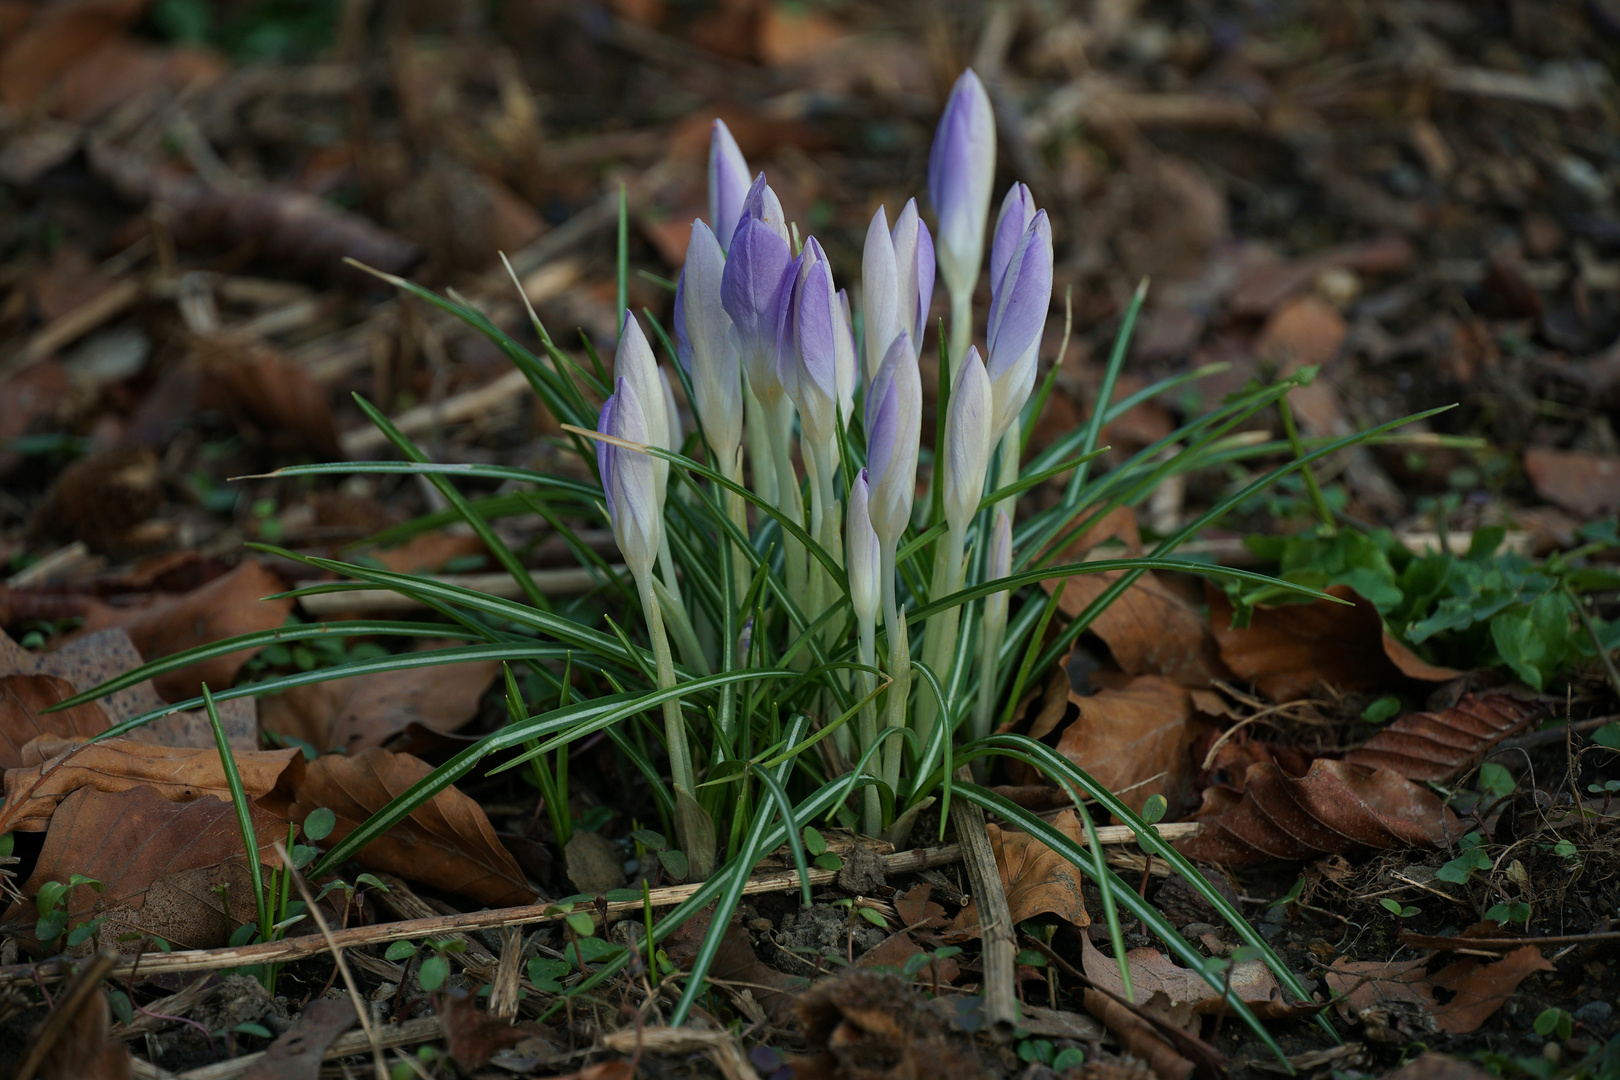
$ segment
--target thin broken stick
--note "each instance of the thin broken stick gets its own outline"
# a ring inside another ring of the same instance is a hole
[[[552,904],[536,904],[379,924],[333,931],[332,938],[338,947],[345,948],[438,936],[449,933],[563,921],[568,915]],[[166,954],[146,954],[139,960],[142,975],[220,969],[268,963],[283,963],[323,954],[329,949],[322,935],[312,935],[273,942],[206,950],[179,950]],[[898,852],[882,857],[885,874],[913,873],[962,860],[959,844]],[[0,967],[0,984],[58,981],[62,975],[55,964],[15,964]],[[744,884],[743,895],[793,891],[801,886],[796,869],[759,874]],[[691,897],[703,886],[692,884],[652,889],[646,900],[654,908],[673,907]],[[1136,835],[1126,826],[1098,827],[1099,842],[1105,846],[1133,843]],[[1173,841],[1196,834],[1200,827],[1195,823],[1157,825],[1160,837]],[[607,902],[606,912],[642,911],[644,902],[640,899]],[[837,876],[837,871],[810,868],[808,877],[813,886],[830,884]],[[126,977],[135,969],[132,962],[121,962],[111,974]]]

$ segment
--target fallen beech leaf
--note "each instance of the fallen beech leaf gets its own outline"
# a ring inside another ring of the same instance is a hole
[[[318,999],[308,1003],[295,1023],[272,1042],[263,1055],[243,1075],[242,1080],[311,1080],[318,1077],[325,1052],[335,1039],[355,1025],[358,1018],[350,999]]]
[[[1071,693],[1070,700],[1080,714],[1062,733],[1055,749],[1138,811],[1150,796],[1162,793],[1168,801],[1171,821],[1198,803],[1191,785],[1197,766],[1190,748],[1211,726],[1195,717],[1189,693],[1171,679],[1158,675],[1138,676],[1123,688],[1104,690],[1088,696]]]
[[[1272,701],[1284,702],[1306,697],[1319,682],[1344,690],[1376,689],[1395,684],[1403,677],[1436,683],[1456,677],[1461,672],[1428,664],[1388,634],[1376,609],[1347,585],[1334,585],[1323,591],[1354,603],[1353,607],[1326,601],[1255,608],[1249,628],[1238,629],[1231,627],[1232,607],[1223,589],[1206,587],[1211,624],[1223,661],[1240,678],[1252,682]]]
[[[125,1043],[111,1034],[111,1019],[107,995],[98,989],[85,997],[70,1016],[35,1073],[38,1080],[129,1080],[133,1073],[131,1055]]]
[[[57,76],[135,23],[147,6],[147,0],[92,0],[78,3],[42,5],[33,20],[16,37],[8,39],[0,56],[0,101],[17,110],[26,109]]]
[[[0,675],[54,675],[69,685],[52,687],[52,694],[67,690],[54,700],[58,702],[142,665],[142,658],[122,628],[78,636],[53,652],[38,654],[23,649],[0,630]],[[216,742],[205,710],[175,712],[130,731],[126,738],[169,746],[213,748]],[[103,710],[107,721],[95,731],[56,731],[64,735],[93,735],[114,723],[162,708],[165,704],[148,679],[89,703]],[[240,751],[258,748],[257,700],[243,697],[219,703],[217,709],[230,746]],[[9,762],[4,767],[13,767],[21,762]]]
[[[233,429],[280,452],[309,451],[328,459],[342,458],[327,387],[314,379],[306,366],[288,361],[260,339],[222,334],[194,338],[194,350],[202,375],[198,396],[198,407],[219,411],[231,420]]]
[[[733,915],[711,964],[712,976],[750,985],[760,1007],[777,1020],[784,1021],[791,1017],[795,1001],[794,994],[788,991],[799,981],[757,958],[748,935],[737,916]],[[709,932],[715,911],[712,905],[698,912],[665,940],[665,950],[672,963],[683,968],[691,963]]]
[[[479,1007],[477,999],[463,989],[450,988],[435,998],[435,1012],[444,1031],[449,1056],[465,1069],[480,1069],[495,1052],[515,1046],[531,1038],[541,1037],[539,1026],[531,1023],[515,1024],[506,1019],[492,1016]]]
[[[894,901],[896,911],[907,928],[940,929],[950,922],[945,916],[943,907],[930,899],[933,886],[926,882],[913,887]]]
[[[909,958],[925,952],[904,930],[893,934],[858,958],[856,964],[857,968],[882,967],[902,968]],[[924,966],[914,977],[921,984],[931,983],[936,975],[940,984],[952,984],[960,973],[960,966],[954,958],[949,957]]]
[[[1192,970],[1182,967],[1154,948],[1144,947],[1126,951],[1126,959],[1137,1001],[1144,1001],[1155,993],[1163,993],[1174,1004],[1187,1004],[1198,1014],[1217,1014],[1225,1009],[1223,995]],[[1262,1018],[1280,1018],[1316,1010],[1312,1004],[1294,1005],[1286,1002],[1274,974],[1258,959],[1232,965],[1230,988],[1236,998],[1249,1006]],[[1082,935],[1082,969],[1094,985],[1124,998],[1124,989],[1117,962],[1101,953],[1087,935]]]
[[[515,860],[500,844],[483,809],[472,799],[450,786],[386,833],[360,850],[354,858],[362,864],[498,907],[530,903],[535,898]],[[327,842],[335,845],[368,818],[431,771],[430,765],[413,756],[372,748],[351,756],[323,755],[308,763],[289,809],[293,820],[301,821],[316,808],[330,809],[336,816],[336,824]]]
[[[54,713],[43,713],[44,709],[72,696],[75,689],[64,680],[50,675],[7,675],[0,678],[0,769],[15,770],[24,764],[24,746],[41,736],[90,737],[104,730],[108,725],[106,713],[98,704],[92,702]]]
[[[43,831],[59,803],[71,792],[87,785],[104,792],[117,792],[141,785],[172,801],[183,802],[209,795],[230,803],[231,795],[217,748],[172,748],[117,738],[90,744],[45,734],[23,747],[21,767],[7,769],[4,776],[5,804],[0,814],[0,831]],[[271,792],[288,770],[302,771],[302,754],[295,749],[233,753],[246,795],[256,799]]]
[[[1087,927],[1091,921],[1085,907],[1081,886],[1083,877],[1073,864],[1031,834],[1008,831],[991,822],[986,826],[1002,881],[1013,922],[1018,923],[1043,913],[1055,914],[1077,927]],[[952,938],[976,937],[980,932],[976,903],[970,902],[958,915],[949,932]],[[1083,843],[1082,828],[1073,810],[1066,810],[1053,821],[1054,826],[1076,843]]]
[[[74,872],[102,881],[105,893],[79,886],[68,896],[69,927],[94,917],[105,917],[100,936],[104,944],[131,953],[142,947],[140,939],[117,942],[124,933],[159,936],[181,948],[222,947],[237,927],[255,919],[253,890],[233,806],[213,797],[176,804],[145,785],[110,793],[83,786],[66,797],[58,806],[33,873],[22,889],[31,899],[46,881],[66,882]],[[285,836],[286,823],[253,803],[252,811],[260,861],[267,869],[275,863],[272,844]],[[6,912],[6,921],[19,920],[31,928],[33,904],[19,901]],[[228,908],[223,905],[220,892],[223,886]]]
[[[1537,946],[1527,945],[1514,950],[1495,962],[1483,963],[1476,957],[1463,957],[1429,976],[1424,970],[1426,959],[1394,963],[1336,960],[1325,975],[1329,989],[1341,995],[1337,1007],[1346,1020],[1372,1010],[1415,1005],[1429,1013],[1440,1030],[1453,1036],[1471,1033],[1502,1006],[1525,978],[1538,971],[1553,971],[1555,966],[1544,958]],[[1450,991],[1451,997],[1442,1005],[1435,999],[1434,988]]]
[[[441,572],[451,559],[467,556],[488,556],[488,551],[482,540],[473,534],[439,530],[419,535],[398,546],[366,553],[390,570],[402,573]]]
[[[1469,695],[1464,696],[1452,707],[1436,712],[1417,712],[1400,717],[1361,746],[1345,754],[1344,761],[1371,769],[1385,768],[1413,780],[1442,782],[1476,765],[1492,747],[1530,723],[1539,710],[1532,704],[1505,694]]]
[[[1244,865],[1273,860],[1292,860],[1361,848],[1438,847],[1462,833],[1455,818],[1436,794],[1386,769],[1375,772],[1339,761],[1318,758],[1303,777],[1290,776],[1274,763],[1256,763],[1247,769],[1241,790],[1224,784],[1207,788],[1196,819],[1204,825],[1199,833],[1176,843],[1189,858],[1225,865]]]
[[[305,685],[263,700],[260,721],[267,730],[306,741],[320,750],[337,750],[349,753],[381,745],[414,722],[440,734],[455,731],[476,717],[479,701],[497,671],[497,662],[491,661],[384,672]],[[450,642],[441,640],[421,643],[418,650],[446,647]]]
[[[1093,620],[1088,630],[1104,642],[1126,673],[1164,675],[1185,686],[1207,686],[1213,678],[1226,676],[1213,639],[1200,613],[1149,570]],[[1098,558],[1134,557],[1142,552],[1136,522],[1129,506],[1115,511],[1089,529],[1056,560],[1059,564],[1080,561],[1089,553]],[[1058,608],[1073,619],[1121,576],[1123,572],[1076,575],[1046,583],[1048,589],[1062,587]],[[1124,541],[1123,552],[1098,547],[1110,538]]]
[[[99,605],[86,614],[84,633],[115,627],[124,629],[140,654],[150,660],[223,639],[282,626],[293,606],[292,599],[267,601],[262,598],[286,589],[280,576],[251,559],[189,593],[160,598],[143,607],[130,609]],[[242,664],[256,651],[248,648],[162,674],[153,682],[157,692],[169,701],[198,695],[203,681],[217,689],[230,688]]]
[[[1545,500],[1584,518],[1597,518],[1620,510],[1620,460],[1612,456],[1531,446],[1524,453],[1524,467],[1536,493]]]

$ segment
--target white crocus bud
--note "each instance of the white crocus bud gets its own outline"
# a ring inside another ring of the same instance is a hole
[[[865,405],[872,525],[886,548],[893,550],[909,522],[915,493],[920,436],[922,397],[919,364],[908,334],[902,333],[892,343],[869,390]]]
[[[871,220],[865,242],[862,265],[862,294],[865,346],[864,353],[866,376],[869,381],[876,376],[877,370],[895,337],[901,330],[898,268],[885,210],[881,205]]]
[[[706,435],[728,471],[741,442],[744,420],[739,357],[731,320],[720,299],[726,261],[716,237],[702,221],[694,221],[681,280],[680,298],[681,328],[687,345],[682,358],[691,381],[694,407],[702,423]]]
[[[970,347],[950,399],[944,439],[944,511],[949,527],[959,534],[965,530],[980,503],[992,447],[991,411],[992,405],[990,381],[976,347]]]
[[[614,377],[629,386],[644,416],[647,437],[644,441],[661,449],[671,449],[669,415],[663,405],[663,386],[656,360],[644,334],[631,312],[626,310],[614,362]],[[661,508],[663,493],[667,483],[668,463],[660,459],[653,459]]]
[[[858,472],[850,488],[847,517],[846,563],[852,607],[860,625],[868,626],[875,622],[881,597],[881,551],[879,538],[873,529],[870,516],[868,474],[864,468]]]

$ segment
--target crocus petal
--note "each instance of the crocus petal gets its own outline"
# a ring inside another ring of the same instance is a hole
[[[750,187],[749,173],[745,160],[726,124],[717,118],[712,124],[708,179],[709,212],[715,236],[728,245],[742,212],[742,206]]]
[[[599,444],[598,459],[602,468],[604,491],[615,540],[633,574],[641,580],[650,572],[660,547],[662,523],[662,485],[654,467],[657,461],[644,453],[609,444]],[[633,443],[652,444],[648,410],[643,409],[627,379],[617,378],[614,393],[600,415],[599,431]],[[663,413],[662,402],[655,412]]]
[[[755,179],[743,201],[739,226],[742,218],[752,218],[766,223],[786,244],[789,239],[786,217],[780,202],[773,189],[767,184],[765,175],[762,171]]]
[[[675,310],[678,354],[692,381],[693,404],[710,444],[726,463],[730,461],[742,439],[743,408],[737,343],[732,333],[732,322],[721,301],[725,260],[715,236],[702,221],[694,223],[686,259],[677,287]]]
[[[970,68],[958,78],[938,124],[930,153],[928,180],[929,195],[939,223],[937,242],[940,270],[953,293],[970,289],[978,276],[994,173],[996,140],[993,110],[984,86]]]
[[[896,256],[896,244],[891,236],[884,208],[880,206],[871,220],[864,245],[862,267],[862,296],[865,344],[864,357],[867,380],[874,378],[888,348],[902,327],[900,280]]]
[[[721,306],[732,321],[741,362],[755,394],[768,403],[780,396],[781,388],[775,372],[779,290],[792,258],[787,241],[758,218],[746,216],[740,222],[724,267],[721,285]]]
[[[902,333],[892,344],[869,391],[866,404],[866,420],[868,451],[867,466],[871,487],[871,517],[874,529],[887,548],[896,545],[910,518],[914,498],[921,426],[922,392],[918,359],[908,335]]]
[[[788,316],[792,326],[792,346],[783,341],[784,350],[779,356],[779,377],[799,411],[808,441],[816,447],[827,445],[836,435],[834,428],[835,409],[839,398],[838,374],[839,354],[846,336],[840,304],[834,289],[830,269],[820,245],[812,238],[807,241],[801,254]]]
[[[670,449],[667,417],[661,407],[654,409],[649,406],[661,402],[662,392],[656,360],[645,335],[629,310],[624,315],[614,365],[614,378],[624,380],[645,413],[648,426],[648,437],[645,441],[664,449]]]
[[[898,308],[900,325],[909,331],[914,346],[920,348],[927,325],[935,280],[935,251],[932,236],[919,215],[915,198],[906,203],[896,222],[891,235],[898,275]]]
[[[854,335],[852,313],[847,289],[840,289],[837,294],[841,327],[837,340],[838,344],[836,367],[837,400],[839,408],[839,414],[845,424],[851,422],[855,387],[859,365],[857,358],[858,352]]]
[[[664,368],[660,367],[658,373],[662,388],[662,405],[665,411],[670,442],[668,448],[672,451],[679,451],[684,438],[683,427],[669,377]]]
[[[881,593],[881,551],[879,538],[873,529],[870,515],[868,470],[862,469],[856,475],[849,492],[846,535],[846,565],[852,606],[858,621],[869,624],[875,620]]]
[[[992,446],[990,422],[991,404],[990,382],[976,347],[970,347],[959,374],[957,385],[953,386],[947,414],[944,444],[944,507],[946,519],[953,530],[964,530],[980,504]]]
[[[1004,273],[1025,232],[1037,211],[1028,186],[1020,182],[1009,188],[1001,206],[993,236],[990,260],[990,277],[993,308],[1000,289]]]
[[[993,391],[992,437],[999,438],[1015,421],[1034,385],[1039,348],[1049,310],[1052,286],[1053,256],[1050,226],[1045,210],[1034,215],[1009,260],[991,312],[988,336],[989,361],[987,368]]]

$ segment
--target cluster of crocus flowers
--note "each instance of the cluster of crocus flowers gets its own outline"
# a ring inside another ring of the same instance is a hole
[[[1012,499],[985,508],[985,493],[1015,482],[1022,443],[1019,415],[1030,395],[1052,286],[1052,240],[1047,218],[1021,183],[1007,191],[993,230],[988,229],[995,160],[995,126],[986,89],[970,70],[958,80],[943,113],[929,160],[928,193],[938,227],[931,233],[913,198],[892,218],[879,206],[866,234],[858,289],[842,289],[826,252],[813,236],[799,242],[763,173],[750,180],[747,164],[723,122],[714,121],[709,162],[709,222],[695,221],[674,304],[675,340],[700,429],[716,472],[794,525],[769,552],[780,559],[783,592],[809,624],[843,602],[826,562],[844,568],[857,641],[858,747],[841,732],[840,747],[869,754],[872,770],[897,791],[905,744],[888,730],[911,725],[925,743],[936,711],[927,693],[911,708],[912,660],[896,560],[914,522],[923,400],[921,370],[937,271],[951,299],[944,451],[933,478],[942,496],[944,535],[934,548],[932,599],[961,590],[974,547],[982,551],[986,574],[1005,577],[1011,564]],[[615,535],[641,591],[662,679],[670,656],[659,621],[659,604],[679,595],[661,526],[668,465],[627,444],[672,448],[677,424],[641,330],[627,317],[619,347],[614,394],[602,411],[602,434],[599,460]],[[1005,593],[986,600],[980,640],[982,699],[975,717],[989,715],[997,650],[1006,620]],[[955,652],[960,607],[929,620],[923,655],[937,673]],[[677,707],[665,707],[676,788],[691,792],[695,782]],[[988,230],[990,304],[983,350],[973,344],[972,299],[985,262]],[[743,497],[728,489],[724,503],[736,537],[749,535]],[[879,828],[876,791],[868,789],[862,822],[870,833]],[[748,560],[734,559],[739,592],[748,581]],[[876,670],[888,676],[878,721]],[[876,632],[880,621],[889,647],[879,664]],[[858,299],[860,335],[851,311],[851,293]],[[843,619],[825,622],[830,642]],[[808,551],[796,536],[807,535],[820,552]]]

